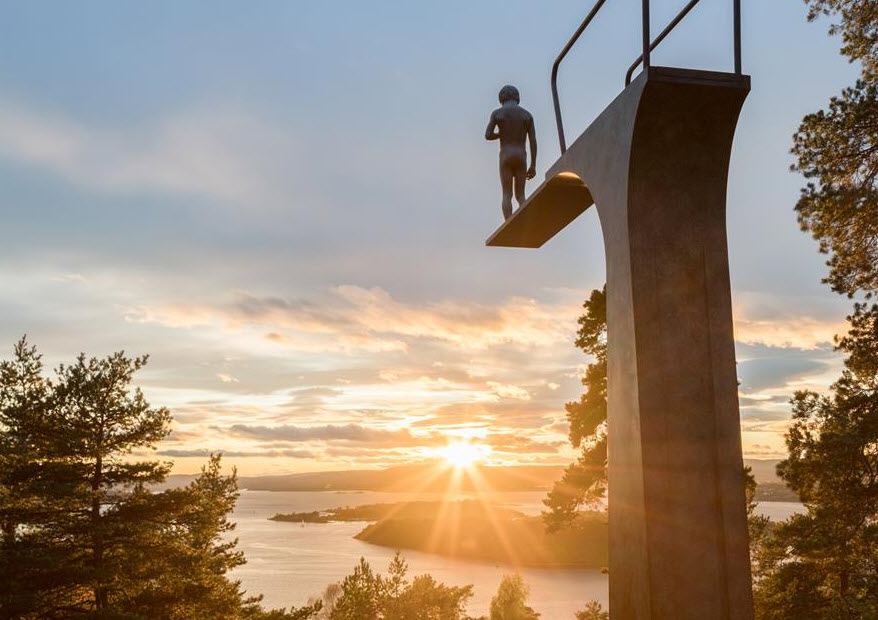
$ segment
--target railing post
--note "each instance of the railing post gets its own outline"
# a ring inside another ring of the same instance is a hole
[[[742,62],[741,39],[741,0],[733,0],[734,24],[734,52],[735,72],[738,76],[742,74]]]
[[[561,112],[558,92],[557,87],[557,72],[558,66],[557,64],[553,67],[551,84],[557,128],[559,139],[560,149],[562,156],[566,151],[566,143]]]
[[[654,50],[666,37],[690,12],[701,0],[691,0],[666,27],[651,43],[649,47],[650,51]],[[642,54],[632,64],[627,71],[625,79],[625,87],[629,85],[634,71],[643,60]]]
[[[650,34],[650,11],[649,0],[642,0],[642,25],[643,65],[644,72],[648,70],[650,66],[651,39]]]
[[[557,57],[553,65],[551,75],[551,85],[560,145],[562,155],[566,150],[566,142],[565,140],[557,86],[557,77],[560,64],[567,54],[597,14],[607,0],[598,0],[576,31]]]

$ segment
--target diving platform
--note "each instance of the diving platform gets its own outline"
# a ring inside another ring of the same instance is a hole
[[[603,235],[607,274],[608,371],[607,375],[610,614],[616,620],[752,620],[751,583],[726,232],[726,194],[731,148],[740,110],[751,88],[748,75],[650,66],[631,82],[549,169],[544,182],[486,242],[490,246],[537,248],[546,243],[589,207],[595,206]]]
[[[726,196],[731,150],[740,112],[750,90],[750,78],[741,71],[741,0],[732,0],[734,73],[652,66],[650,54],[700,2],[690,0],[653,40],[650,31],[650,0],[642,0],[642,52],[625,74],[625,88],[568,148],[565,137],[557,85],[558,66],[607,0],[598,0],[555,61],[550,77],[561,156],[548,171],[544,181],[485,243],[494,247],[540,248],[592,205],[596,208],[606,256],[609,576],[609,611],[613,620],[753,620],[753,610],[726,226]],[[632,80],[637,66],[644,69]]]
[[[486,245],[496,247],[539,248],[570,223],[594,203],[591,193],[579,177],[572,173],[561,173],[544,181],[515,213],[487,240]]]
[[[519,208],[486,240],[486,247],[540,248],[595,203],[593,196],[583,179],[591,176],[587,170],[577,170],[577,163],[588,153],[592,153],[591,159],[599,159],[599,154],[613,150],[620,136],[596,131],[589,127],[563,154],[549,170],[543,183],[537,187]],[[655,66],[645,69],[591,126],[606,124],[606,117],[618,118],[621,108],[626,108],[624,101],[633,99],[639,102],[647,84],[680,85],[718,87],[750,91],[750,78],[746,75],[668,67]],[[629,106],[630,112],[636,114],[639,106]],[[614,142],[610,144],[600,142],[608,138]],[[685,107],[685,101],[680,101],[681,107]]]

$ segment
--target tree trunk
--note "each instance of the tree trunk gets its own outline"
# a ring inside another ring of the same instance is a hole
[[[102,459],[100,455],[96,459],[91,485],[92,495],[90,519],[93,537],[93,567],[96,580],[93,587],[95,606],[96,610],[104,610],[107,605],[107,592],[104,582],[104,552],[102,524],[102,517],[100,511],[101,504],[100,499],[100,489],[102,481]]]

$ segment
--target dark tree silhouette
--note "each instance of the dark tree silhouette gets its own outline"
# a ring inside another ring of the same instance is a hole
[[[779,475],[797,493],[807,509],[807,514],[796,516],[772,529],[761,550],[755,593],[759,618],[878,618],[878,443],[878,307],[858,304],[850,318],[850,331],[838,343],[838,349],[847,354],[844,371],[825,396],[811,391],[798,391],[793,398],[793,422],[785,437],[789,456],[777,466]]]
[[[389,565],[387,576],[374,573],[365,558],[361,558],[353,573],[345,578],[337,587],[331,586],[324,597],[325,606],[321,614],[332,620],[420,620],[426,618],[433,620],[475,620],[466,615],[466,604],[474,593],[471,585],[461,587],[449,586],[439,583],[430,575],[420,575],[409,581],[407,577],[408,566],[398,552]]]
[[[794,137],[793,154],[797,157],[792,169],[802,173],[808,181],[796,206],[800,225],[818,241],[820,251],[829,255],[829,274],[825,281],[837,292],[852,296],[861,293],[870,296],[878,290],[878,272],[874,267],[878,262],[878,143],[878,0],[808,0],[810,20],[824,14],[839,19],[831,26],[830,33],[841,34],[843,42],[842,53],[862,65],[862,78],[830,100],[828,108],[806,116]]]
[[[554,531],[570,523],[582,507],[598,507],[605,496],[607,477],[607,388],[606,293],[605,288],[598,290],[593,290],[584,305],[584,314],[578,319],[579,325],[575,345],[594,360],[587,367],[582,380],[585,390],[579,401],[567,403],[565,407],[569,426],[569,439],[572,445],[580,449],[580,454],[576,461],[566,468],[561,480],[555,483],[544,502],[547,508],[543,515],[548,531]]]
[[[304,620],[318,611],[319,604],[298,610],[263,610],[258,597],[246,597],[238,582],[227,579],[227,571],[245,562],[234,541],[225,536],[234,526],[227,520],[238,496],[236,474],[222,475],[219,455],[212,457],[199,476],[187,487],[156,492],[155,485],[163,482],[172,464],[143,458],[169,432],[170,414],[167,409],[151,407],[140,390],[132,387],[133,375],[146,364],[146,357],[132,358],[121,352],[102,359],[79,356],[73,364],[60,366],[51,380],[44,378],[42,361],[35,349],[22,340],[15,346],[13,360],[0,362],[0,618],[105,618],[195,620],[250,618],[256,620]]]
[[[527,603],[529,590],[519,574],[504,575],[499,585],[498,589],[490,604],[490,620],[538,620],[540,614],[534,611]]]

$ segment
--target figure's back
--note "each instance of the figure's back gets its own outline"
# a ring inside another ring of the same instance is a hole
[[[506,147],[519,147],[524,148],[528,130],[533,121],[530,113],[525,109],[519,105],[506,105],[497,109],[495,113],[495,119],[497,123],[500,136],[501,148]]]

